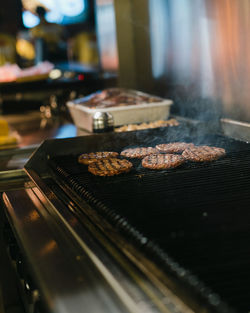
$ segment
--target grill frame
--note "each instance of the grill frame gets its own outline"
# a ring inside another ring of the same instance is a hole
[[[61,156],[71,147],[71,152],[73,149],[76,154],[85,152],[98,151],[96,147],[100,147],[104,150],[109,149],[110,145],[114,146],[114,140],[120,144],[116,146],[118,150],[123,146],[128,147],[128,143],[132,141],[135,145],[139,140],[140,144],[151,145],[148,139],[149,134],[152,137],[157,138],[160,136],[160,142],[164,142],[162,138],[164,134],[168,136],[168,142],[173,141],[173,136],[176,135],[175,130],[159,129],[161,130],[142,131],[138,136],[138,132],[123,134],[113,134],[92,138],[87,137],[83,138],[77,138],[73,140],[61,140],[45,142],[44,144],[31,159],[25,167],[28,173],[39,186],[39,180],[52,175],[57,181],[57,182],[64,190],[68,194],[72,193],[57,175],[50,171],[48,167],[48,161],[58,155]],[[187,288],[191,288],[191,297],[194,296],[199,303],[205,301],[209,310],[221,312],[230,312],[230,308],[222,302],[218,302],[215,294],[200,281],[190,273],[186,271],[177,263],[156,246],[151,244],[147,257],[152,253],[163,254],[163,258],[168,261],[166,265],[168,269],[167,273],[178,290],[178,293],[183,294],[182,287]],[[143,246],[143,242],[141,242],[141,236],[136,229],[130,228],[133,238],[137,237],[137,247]],[[189,134],[184,136],[180,135],[177,141],[183,141],[188,138],[190,139],[193,133],[197,134],[197,130],[188,128]],[[124,219],[115,217],[119,223],[116,224],[126,228],[128,225]],[[244,150],[246,148],[246,144],[242,142],[237,142],[236,147]],[[204,142],[205,134],[196,138],[198,143],[207,143],[207,141]],[[78,204],[81,208],[81,201],[75,193],[74,199]],[[226,138],[226,142],[236,143],[236,141]],[[112,217],[113,212],[106,212],[106,216],[108,215]],[[37,161],[42,158],[44,160],[38,165]],[[84,148],[79,148],[80,144],[84,144]],[[197,167],[202,169],[202,164]],[[183,277],[183,270],[186,273]],[[104,212],[108,208],[103,208]],[[210,133],[208,137],[212,138]],[[94,143],[92,139],[96,139]],[[248,145],[246,149],[250,149]],[[178,133],[183,134],[183,131]],[[203,292],[200,291],[202,288]]]

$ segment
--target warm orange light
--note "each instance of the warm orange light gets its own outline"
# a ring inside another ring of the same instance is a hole
[[[35,57],[35,50],[33,45],[28,41],[24,39],[18,39],[16,44],[16,48],[17,52],[21,57],[26,59],[29,60],[33,60]]]
[[[40,251],[40,255],[42,256],[46,255],[50,253],[54,250],[56,249],[57,245],[56,241],[52,240],[48,242]]]

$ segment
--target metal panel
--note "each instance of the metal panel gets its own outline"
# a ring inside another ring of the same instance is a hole
[[[117,313],[140,312],[125,294],[121,294],[123,301],[118,298],[119,288],[115,294],[105,278],[101,275],[93,261],[94,254],[88,249],[86,243],[83,250],[78,251],[74,243],[71,243],[70,236],[65,237],[65,233],[54,220],[47,210],[42,200],[43,196],[39,193],[39,199],[34,190],[28,188],[27,190],[11,191],[4,194],[4,200],[6,207],[7,216],[16,236],[19,246],[28,265],[30,273],[40,293],[43,303],[47,308],[49,312],[59,313],[90,312],[102,313],[117,312]],[[87,241],[88,236],[85,232],[85,240]],[[112,280],[111,275],[108,279]]]
[[[130,10],[123,6],[123,12],[118,5],[118,27],[122,22],[123,28],[117,27],[119,58],[127,63],[120,68],[120,76],[125,78],[130,75],[126,71],[135,63],[133,76],[137,80],[125,81],[121,80],[122,84],[130,83],[130,88],[139,88],[144,91],[153,91],[158,95],[173,99],[176,104],[176,112],[186,115],[208,120],[219,115],[247,122],[250,120],[250,95],[249,91],[250,73],[250,46],[249,42],[250,28],[249,18],[250,14],[250,0],[244,0],[236,1],[232,0],[143,0],[139,1],[124,1],[131,2]],[[128,47],[130,52],[131,46],[134,50],[133,55],[126,55],[127,50],[121,48]],[[144,79],[139,78],[144,67]],[[127,32],[131,33],[123,36]],[[130,38],[134,38],[133,42]]]
[[[28,176],[25,172],[24,170],[14,170],[12,171],[0,171],[0,192],[3,192],[8,190],[19,189],[24,188],[26,184],[30,183],[30,180]]]

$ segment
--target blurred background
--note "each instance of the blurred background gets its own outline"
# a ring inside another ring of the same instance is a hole
[[[94,2],[89,0],[67,1],[56,0],[52,1],[20,0],[13,0],[5,2],[1,6],[0,12],[1,22],[1,34],[6,34],[16,39],[16,62],[21,66],[33,65],[45,59],[51,59],[51,55],[43,55],[45,49],[36,44],[37,39],[41,39],[49,46],[57,44],[57,61],[76,60],[88,64],[93,64],[97,65],[98,61],[97,54],[95,31]],[[4,50],[1,46],[1,64],[4,64]],[[52,61],[56,60],[52,55]],[[47,50],[52,50],[50,46]]]
[[[60,124],[65,117],[73,123],[65,103],[109,87],[121,87],[135,89],[173,100],[171,111],[173,115],[209,122],[218,122],[222,117],[248,123],[250,119],[250,95],[248,89],[250,77],[250,48],[248,42],[250,31],[249,19],[250,13],[250,0],[235,1],[231,0],[135,0],[9,0],[2,3],[0,9],[0,112],[6,120],[31,128],[32,123],[27,122],[29,115],[38,115],[39,127],[47,127],[59,120]]]
[[[207,119],[222,116],[248,121],[250,117],[248,84],[249,80],[249,26],[250,0],[237,1],[225,0],[218,1],[212,0],[140,0],[134,1],[106,0],[10,0],[2,2],[0,10],[0,65],[16,64],[22,69],[34,66],[44,61],[50,61],[58,71],[52,72],[49,79],[69,81],[83,79],[84,75],[90,73],[97,75],[96,90],[101,86],[97,82],[102,80],[104,73],[110,80],[110,84],[147,91],[174,100],[174,113]],[[7,102],[8,89],[1,85],[0,103]],[[5,77],[0,71],[0,81],[4,81]],[[19,98],[24,95],[16,90]],[[11,109],[6,105],[4,109]],[[26,101],[25,107],[29,108]]]

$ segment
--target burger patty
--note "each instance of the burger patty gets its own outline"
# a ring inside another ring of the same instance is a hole
[[[83,154],[81,154],[78,158],[78,162],[84,164],[90,164],[102,159],[113,158],[117,157],[118,155],[118,153],[116,152],[108,152],[104,151],[106,152],[94,152]]]
[[[132,163],[127,160],[123,159],[113,158],[109,158],[107,159],[102,159],[97,161],[97,162],[89,164],[88,169],[88,171],[95,175],[100,176],[112,176],[127,172],[129,172],[133,166]]]
[[[187,160],[193,161],[196,162],[201,162],[217,160],[219,158],[225,155],[225,149],[216,147],[204,146],[198,146],[191,148],[187,148],[187,149],[183,151],[182,156]]]
[[[156,154],[160,152],[155,148],[151,147],[139,147],[137,148],[131,148],[124,150],[121,152],[121,156],[123,156],[129,158],[143,158],[151,154]]]
[[[177,142],[173,142],[175,143],[163,144],[156,145],[156,149],[161,152],[164,153],[179,153],[183,152],[186,148],[193,147],[194,147],[194,145],[193,143]]]
[[[146,156],[142,161],[142,166],[146,168],[155,169],[160,169],[158,170],[165,169],[174,168],[184,163],[185,160],[184,159],[181,155],[169,154],[151,154],[153,155]]]

